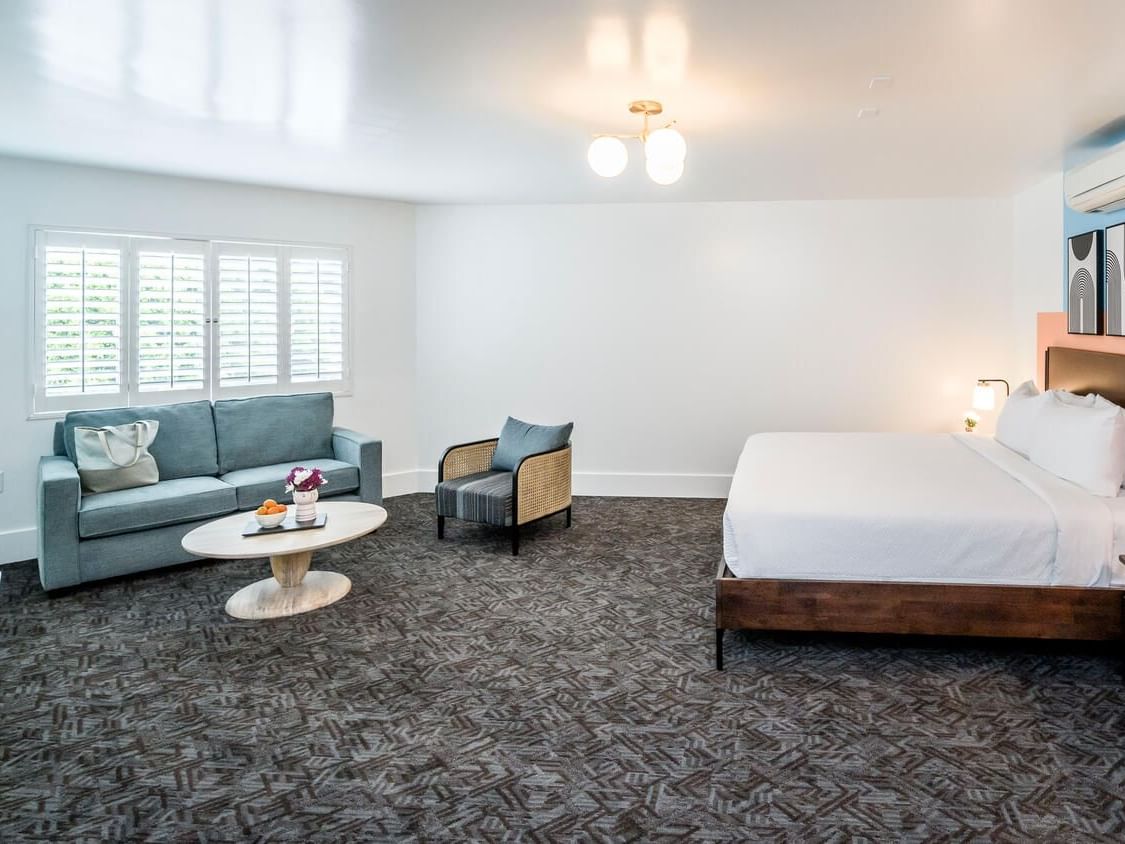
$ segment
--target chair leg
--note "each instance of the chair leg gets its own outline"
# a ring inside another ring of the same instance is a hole
[[[722,628],[716,628],[715,662],[716,670],[723,671],[723,642],[725,630]]]
[[[512,556],[518,556],[519,552],[520,535],[518,525],[512,525],[511,530],[512,552]]]
[[[566,526],[567,528],[571,527],[572,523],[572,507],[568,507],[566,510]]]
[[[438,539],[444,539],[445,517],[439,515],[437,518],[437,535]]]

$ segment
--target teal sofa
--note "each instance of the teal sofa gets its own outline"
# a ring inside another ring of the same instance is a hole
[[[38,485],[38,559],[41,584],[47,591],[197,559],[182,549],[181,538],[197,526],[233,512],[254,510],[266,498],[292,502],[284,490],[286,473],[295,465],[320,468],[329,482],[321,490],[321,498],[382,503],[381,441],[333,425],[333,399],[331,393],[318,393],[114,409],[70,412],[55,428],[54,454],[40,459]],[[162,478],[156,485],[83,496],[74,456],[74,427],[124,424],[141,418],[159,421],[159,431],[150,449]]]

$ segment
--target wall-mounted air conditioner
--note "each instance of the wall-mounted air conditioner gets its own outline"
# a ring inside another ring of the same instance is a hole
[[[1070,207],[1081,212],[1104,212],[1125,208],[1125,143],[1103,155],[1068,172],[1065,178],[1066,199]]]

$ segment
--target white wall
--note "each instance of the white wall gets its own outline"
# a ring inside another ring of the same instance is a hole
[[[134,174],[0,157],[0,308],[5,318],[0,340],[0,468],[5,474],[5,487],[0,496],[0,562],[35,557],[35,480],[38,455],[51,453],[52,421],[28,421],[27,385],[31,286],[27,254],[29,224],[107,228],[141,232],[340,243],[352,246],[354,395],[337,400],[337,421],[383,438],[387,492],[396,492],[404,482],[412,489],[417,456],[415,436],[415,380],[414,211],[409,205],[322,194],[231,185],[224,183]]]
[[[723,495],[744,437],[760,430],[953,430],[977,376],[1009,373],[1013,382],[1034,373],[1034,313],[1061,306],[1061,176],[1056,174],[1010,199],[599,205],[419,207],[362,199],[0,158],[0,302],[8,322],[0,337],[0,466],[6,481],[0,500],[0,562],[34,556],[34,485],[37,458],[50,450],[52,422],[27,420],[29,292],[26,229],[34,224],[289,240],[345,242],[353,247],[355,396],[338,400],[339,421],[383,438],[387,494],[430,488],[438,455],[447,444],[495,433],[508,413],[537,421],[575,420],[576,491],[593,494]]]
[[[577,493],[723,495],[745,436],[763,430],[953,430],[968,403],[975,377],[1012,371],[1012,212],[1011,200],[933,200],[613,205],[421,207],[417,212],[419,458],[429,476],[445,445],[495,434],[507,414],[543,423],[573,420]]]
[[[1013,197],[1013,286],[1012,325],[1014,346],[1016,354],[1010,379],[1013,387],[1020,382],[1034,378],[1036,374],[1036,313],[1043,311],[1059,311],[1065,308],[1063,290],[1064,268],[1064,215],[1063,211],[1064,175],[1060,172],[1048,176]]]

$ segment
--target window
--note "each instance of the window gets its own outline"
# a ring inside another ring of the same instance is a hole
[[[305,250],[295,251],[290,261],[290,332],[292,377],[294,381],[340,380],[343,376],[344,330],[343,293],[344,264],[340,258],[314,255]]]
[[[255,247],[245,244],[220,244],[216,246],[219,306],[218,383],[222,388],[277,384],[279,379],[278,256],[271,247]]]
[[[35,236],[36,368],[33,407],[34,413],[56,413],[68,410],[270,393],[348,389],[348,260],[344,248],[153,237],[36,229]]]
[[[133,254],[136,303],[135,332],[137,388],[140,393],[171,391],[204,391],[207,386],[207,334],[206,244],[138,239],[134,244]]]

